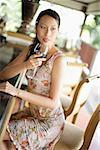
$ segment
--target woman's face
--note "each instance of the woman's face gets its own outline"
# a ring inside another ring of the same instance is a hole
[[[56,37],[58,32],[58,24],[57,20],[54,19],[54,18],[47,15],[46,15],[42,17],[41,18],[36,28],[37,37],[41,44],[42,45],[46,46],[51,47],[55,44]]]

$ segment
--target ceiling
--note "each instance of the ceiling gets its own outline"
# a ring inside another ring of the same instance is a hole
[[[70,8],[82,11],[86,12],[88,14],[99,14],[100,16],[100,0],[43,0],[49,2],[56,4],[57,4]]]

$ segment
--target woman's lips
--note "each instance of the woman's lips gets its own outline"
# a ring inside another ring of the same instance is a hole
[[[50,40],[47,38],[43,38],[44,43],[45,42],[48,42]]]

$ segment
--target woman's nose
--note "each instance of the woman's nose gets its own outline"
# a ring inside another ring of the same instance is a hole
[[[48,35],[52,34],[51,33],[50,29],[47,29],[45,34]]]

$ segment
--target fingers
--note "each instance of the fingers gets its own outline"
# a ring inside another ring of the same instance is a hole
[[[7,92],[7,90],[9,86],[9,82],[7,81],[8,82],[4,82],[0,84],[0,91],[5,92]]]
[[[33,67],[37,67],[42,65],[42,62],[46,60],[45,58],[38,58],[36,59],[30,59],[30,62]]]
[[[14,96],[15,96],[16,92],[16,88],[7,81],[8,82],[4,82],[0,84],[0,91],[3,92],[10,94]]]
[[[38,57],[39,58],[34,58],[30,57],[25,63],[25,69],[33,69],[39,66],[41,66],[43,61],[46,61],[46,58],[42,58]],[[38,56],[39,56],[39,55],[38,54]]]
[[[34,58],[38,58],[42,56],[42,54],[33,54],[35,55],[31,55],[30,58],[33,59]]]

